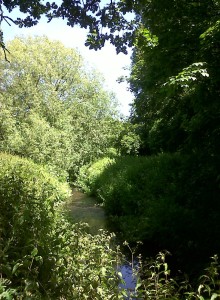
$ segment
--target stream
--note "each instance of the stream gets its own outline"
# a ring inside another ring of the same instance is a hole
[[[71,200],[68,205],[70,212],[72,218],[74,222],[86,222],[89,226],[89,230],[91,234],[98,234],[99,229],[103,229],[108,230],[107,223],[107,219],[104,211],[102,207],[98,206],[94,197],[90,197],[74,188],[72,192]],[[136,280],[132,274],[132,268],[130,264],[126,263],[121,265],[119,270],[122,274],[123,279],[125,284],[120,286],[130,290],[134,290],[136,284]]]

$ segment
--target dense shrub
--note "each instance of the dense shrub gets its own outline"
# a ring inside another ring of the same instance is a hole
[[[107,167],[108,166],[114,163],[114,158],[105,157],[91,164],[81,167],[76,183],[82,190],[88,194],[94,195],[98,195],[98,190],[100,186],[98,182],[100,176]]]
[[[179,206],[176,200],[176,194],[178,194],[177,185],[177,180],[181,164],[181,160],[178,154],[174,155],[164,154],[162,155],[147,157],[122,157],[116,158],[109,163],[107,159],[99,161],[86,168],[81,169],[79,180],[78,182],[84,190],[93,193],[104,205],[106,211],[121,232],[123,232],[123,237],[131,241],[151,239],[155,236],[159,238],[161,232],[160,239],[166,239],[165,235],[167,230],[167,226],[173,226],[172,221],[177,227],[180,220],[187,214],[183,208]]]
[[[115,159],[112,163],[100,169],[98,163],[84,170],[84,178],[89,178],[85,184],[90,185],[90,177],[92,182],[93,191],[104,205],[106,211],[114,222],[119,230],[127,240],[132,241],[143,240],[147,242],[147,253],[151,249],[158,251],[162,249],[169,249],[186,269],[191,270],[201,269],[202,265],[208,257],[220,251],[220,244],[218,236],[220,228],[220,215],[218,174],[212,168],[213,164],[202,164],[202,159],[197,155],[182,155],[177,154],[163,154],[147,157],[123,157]]]
[[[36,247],[41,246],[43,247],[48,235],[53,227],[53,222],[55,207],[69,196],[70,192],[66,184],[62,184],[54,177],[47,173],[45,169],[29,160],[6,154],[0,154],[0,161],[0,219],[1,237],[5,241],[10,242],[11,247],[15,249],[17,254],[20,255],[22,250],[25,254],[26,250],[25,247],[30,248],[35,244]]]
[[[67,185],[61,183],[46,172],[44,168],[39,166],[28,160],[6,154],[0,154],[0,161],[0,251],[0,299],[15,299],[81,299],[90,297],[90,299],[120,299],[120,292],[117,287],[120,279],[115,268],[119,256],[110,246],[112,237],[103,232],[96,236],[92,236],[86,232],[83,226],[77,224],[73,225],[65,219],[61,209],[62,203],[69,195],[69,190]]]
[[[168,203],[172,201],[171,197],[176,192],[175,179],[177,177],[178,170],[177,166],[180,164],[178,154],[174,157],[170,155],[161,155],[147,158],[145,157],[120,157],[109,163],[104,163],[109,161],[107,160],[101,160],[86,168],[81,169],[79,184],[87,191],[88,189],[98,197],[103,203],[108,214],[120,217],[127,216],[138,217],[140,222],[141,216],[144,216],[144,221],[151,214],[152,206],[157,204],[159,200],[160,204],[163,200],[169,198]]]
[[[67,184],[61,184],[58,180],[47,173],[43,167],[41,167],[26,159],[21,158],[5,154],[0,154],[0,226],[1,230],[0,235],[1,243],[3,250],[1,253],[1,270],[6,277],[15,281],[32,281],[34,277],[39,276],[41,261],[42,259],[45,266],[49,267],[51,263],[49,255],[50,251],[49,245],[51,233],[54,229],[54,222],[55,210],[58,203],[67,198],[69,194],[69,190]],[[38,253],[38,259],[34,259]]]

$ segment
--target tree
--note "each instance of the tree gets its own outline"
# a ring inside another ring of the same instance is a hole
[[[109,138],[113,129],[111,125],[112,119],[117,116],[116,103],[113,96],[103,90],[101,77],[93,70],[86,70],[82,58],[75,50],[66,48],[61,43],[51,41],[44,37],[39,38],[15,39],[7,46],[11,53],[9,63],[2,57],[0,62],[2,75],[0,100],[1,110],[1,119],[0,123],[1,135],[1,150],[33,159],[37,163],[49,165],[52,170],[58,174],[71,169],[78,170],[79,166],[103,154],[112,142]]]
[[[172,209],[174,213],[168,212],[171,197],[158,199],[155,203],[155,223],[158,228],[154,231],[159,244],[165,236],[163,248],[168,248],[174,240],[182,235],[182,239],[173,251],[177,250],[180,244],[182,248],[179,252],[183,258],[193,257],[194,264],[199,257],[203,260],[213,253],[218,253],[220,248],[218,240],[219,222],[219,177],[220,157],[219,153],[220,145],[220,75],[219,71],[220,59],[219,51],[220,45],[219,1],[205,0],[201,1],[175,0],[151,0],[140,3],[137,9],[142,25],[139,29],[134,50],[131,76],[129,80],[131,88],[135,95],[131,120],[137,126],[143,142],[142,154],[157,154],[162,152],[162,158],[171,153],[171,157],[179,156],[181,166],[175,163],[171,169],[176,171],[174,184],[169,184],[175,188],[173,205]],[[181,213],[178,218],[184,220],[180,226],[174,220],[178,214],[174,207],[179,206]],[[191,236],[190,241],[187,246],[188,252],[182,253],[183,248],[181,244]],[[167,219],[164,225],[158,223],[165,215]],[[185,212],[191,216],[186,222]],[[160,204],[160,200],[164,200],[164,209]],[[160,162],[161,173],[164,165]],[[184,230],[190,227],[189,234]],[[161,216],[157,215],[161,208]],[[169,190],[167,186],[165,192]]]
[[[88,28],[89,32],[86,45],[96,50],[102,48],[107,40],[116,46],[117,52],[127,52],[126,48],[132,44],[133,30],[136,25],[134,21],[126,18],[126,13],[132,11],[131,1],[118,1],[120,2],[107,1],[103,7],[101,0],[73,1],[64,0],[59,3],[48,1],[45,3],[38,1],[40,0],[32,1],[20,0],[16,1],[8,0],[2,0],[0,3],[0,25],[4,20],[8,23],[13,22],[20,27],[30,27],[36,25],[39,21],[42,15],[45,15],[49,22],[56,18],[64,18],[69,26],[79,25],[83,28]],[[14,20],[8,14],[13,11],[17,6],[22,13],[25,13],[25,17]],[[7,49],[4,44],[3,33],[0,28],[0,44],[6,56],[7,52]]]
[[[177,150],[207,147],[216,139],[219,126],[218,116],[219,108],[217,98],[219,98],[219,49],[219,5],[217,1],[178,1],[172,0],[164,2],[151,0],[137,6],[142,21],[133,56],[133,65],[130,79],[131,89],[135,95],[132,118],[134,122],[140,124],[142,137],[145,142],[145,153],[156,153],[162,151],[177,151]]]

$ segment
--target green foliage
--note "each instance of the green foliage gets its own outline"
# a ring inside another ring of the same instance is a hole
[[[170,254],[166,251],[158,253],[155,259],[147,259],[144,263],[140,257],[139,262],[138,268],[136,271],[136,275],[138,279],[136,286],[136,297],[144,297],[147,299],[168,299],[173,300],[182,299],[180,291],[184,285],[184,281],[180,289],[177,283],[170,275],[170,270],[168,265],[166,261],[166,256]]]
[[[67,76],[71,76],[64,62],[69,58],[68,65],[71,66],[73,72],[77,73],[79,56],[74,50],[65,49],[61,43],[51,42],[46,38],[39,38],[33,39],[29,38],[27,39],[16,39],[7,46],[13,53],[10,64],[1,59],[1,67],[4,79],[2,86],[3,92],[0,99],[3,118],[1,122],[3,129],[1,133],[1,151],[5,151],[14,154],[27,157],[40,164],[47,164],[58,175],[62,174],[64,170],[68,170],[71,164],[71,136],[70,115],[67,108],[62,102],[62,95],[70,84]],[[4,125],[8,123],[10,124],[9,129]],[[62,84],[59,89],[59,85],[62,79]]]
[[[119,155],[137,155],[141,144],[141,141],[139,136],[137,133],[137,127],[126,120],[121,120],[123,121],[118,121],[115,125],[115,147],[117,150]]]
[[[218,172],[211,159],[207,164],[200,165],[201,157],[197,156],[164,153],[156,156],[144,157],[116,157],[112,163],[100,168],[98,163],[83,170],[81,180],[88,190],[92,187],[92,191],[104,205],[106,211],[116,225],[119,231],[123,232],[123,237],[130,241],[144,240],[157,249],[168,249],[174,253],[179,265],[183,265],[187,271],[198,271],[214,250],[217,254],[220,246],[218,236],[220,228],[219,202],[218,197],[219,193]]]
[[[158,254],[155,259],[150,258],[144,261],[139,257],[139,262],[134,272],[138,279],[135,290],[135,291],[130,295],[139,299],[170,299],[176,300],[180,299],[189,300],[195,299],[202,300],[208,299],[212,300],[220,298],[219,287],[219,274],[220,268],[218,256],[214,255],[210,264],[205,270],[205,274],[196,279],[194,277],[194,284],[192,285],[186,277],[174,278],[172,275],[172,270],[170,270],[167,261],[167,257],[171,254],[167,251],[163,251]]]
[[[7,286],[9,286],[11,282],[10,281],[6,279],[0,278],[0,299],[9,300],[11,300],[15,297],[12,297],[17,295],[17,294],[15,289],[12,289]]]
[[[171,77],[169,78],[169,82],[164,84],[164,86],[168,85],[169,86],[174,85],[178,86],[185,88],[189,88],[190,81],[191,82],[198,80],[198,76],[200,75],[204,77],[209,77],[209,75],[207,71],[208,70],[204,68],[205,63],[201,62],[196,62],[198,63],[194,63],[188,67],[183,69],[177,76]]]
[[[38,1],[33,3],[22,0],[18,0],[16,4],[10,0],[8,1],[2,1],[0,8],[0,24],[5,21],[10,25],[11,21],[20,27],[30,27],[36,25],[44,14],[49,22],[54,19],[59,18],[65,19],[67,21],[67,25],[72,26],[77,25],[88,29],[87,39],[85,44],[95,50],[100,49],[104,46],[105,41],[109,41],[115,46],[118,53],[121,52],[127,53],[127,46],[131,46],[133,38],[133,32],[136,27],[136,23],[131,16],[127,19],[126,12],[132,12],[132,2],[123,1],[117,2],[106,1],[105,5],[101,5],[99,0],[88,3],[79,2],[74,0],[71,4],[66,0],[62,0],[59,4],[48,0],[45,4]],[[0,46],[6,56],[7,53],[7,48],[5,47],[2,30],[0,28]],[[10,18],[10,14],[15,8],[19,9],[23,14],[14,19]],[[118,33],[123,29],[123,33]]]
[[[219,119],[217,111],[219,112],[219,70],[219,22],[218,18],[219,2],[210,0],[194,2],[171,0],[166,2],[152,0],[137,4],[136,10],[140,15],[142,23],[140,27],[140,34],[136,36],[136,43],[133,55],[131,76],[129,80],[131,89],[135,95],[131,119],[134,123],[138,124],[143,144],[143,153],[158,153],[162,151],[198,151],[205,148],[207,152],[218,152],[219,144]]]
[[[1,154],[0,159],[0,229],[0,243],[1,247],[0,258],[0,299],[88,299],[124,299],[118,289],[120,278],[115,267],[120,260],[120,251],[112,249],[111,242],[113,236],[103,232],[95,236],[88,234],[83,226],[78,224],[72,225],[62,215],[62,203],[69,195],[69,190],[66,184],[62,184],[55,178],[46,172],[44,168],[39,166],[28,160],[5,154]]]
[[[1,202],[1,238],[6,239],[14,247],[21,250],[22,245],[37,240],[42,247],[47,235],[51,231],[50,224],[52,225],[53,213],[56,205],[61,201],[65,200],[70,194],[70,192],[67,185],[59,183],[57,179],[48,174],[45,169],[28,160],[2,153],[0,157],[1,171],[0,180]],[[38,240],[41,235],[42,240]]]
[[[0,115],[0,150],[10,153],[30,158],[37,163],[47,165],[51,172],[62,178],[68,175],[64,173],[68,170],[73,180],[80,166],[106,154],[107,149],[113,145],[114,137],[114,124],[117,117],[117,104],[114,96],[103,89],[101,76],[94,70],[87,70],[80,55],[75,50],[66,48],[59,42],[48,40],[45,36],[35,38],[16,38],[6,46],[11,50],[10,65],[2,56],[0,61],[2,76],[0,103],[1,108]]]
[[[0,212],[0,226],[1,230],[0,234],[0,238],[2,250],[0,259],[2,276],[7,278],[15,283],[18,281],[18,285],[23,285],[25,280],[27,285],[33,281],[38,274],[43,261],[45,266],[49,267],[50,261],[48,244],[50,243],[50,237],[51,233],[54,229],[54,221],[55,207],[69,196],[69,190],[66,184],[61,184],[58,180],[47,173],[46,170],[30,161],[6,154],[1,154],[0,159],[1,172],[0,177]]]
[[[104,157],[106,158],[100,159],[96,162],[92,163],[93,164],[83,166],[80,170],[79,174],[77,178],[76,184],[85,192],[92,195],[96,195],[97,193],[97,188],[101,188],[97,182],[100,176],[107,167],[108,166],[114,163],[115,160],[108,157]]]
[[[111,107],[111,98],[106,97],[106,95],[100,93],[98,97],[93,95],[89,98],[83,103],[76,104],[73,108],[74,109],[73,116],[73,123],[74,127],[73,131],[76,137],[72,144],[73,154],[72,158],[73,160],[73,164],[69,171],[70,177],[74,179],[78,173],[81,166],[88,164],[104,156],[109,152],[109,148],[114,147],[115,141],[117,134],[115,134],[115,125],[114,127],[116,116],[115,109]],[[102,103],[100,109],[98,104],[91,102],[96,99]],[[100,91],[99,87],[96,91]]]
[[[145,158],[146,157],[122,157],[116,158],[109,164],[107,159],[99,161],[88,168],[82,170],[79,184],[82,183],[102,201],[108,214],[116,216],[121,220],[124,228],[124,234],[136,240],[146,238],[146,227],[149,235],[149,230],[153,230],[152,225],[153,219],[156,223],[161,222],[151,215],[159,213],[157,208],[153,205],[160,207],[162,203],[168,207],[172,206],[176,189],[175,184],[175,179],[178,173],[179,155],[174,156],[166,154],[158,156]],[[127,227],[133,231],[131,234]],[[161,206],[161,212],[164,210]],[[150,214],[151,217],[149,221]],[[126,220],[128,221],[126,225]]]
[[[131,89],[135,96],[132,108],[131,121],[136,124],[142,141],[140,152],[143,155],[153,155],[163,153],[160,157],[165,159],[166,153],[179,154],[178,164],[170,165],[170,169],[165,168],[171,185],[164,184],[160,175],[164,173],[162,160],[159,168],[158,177],[153,175],[151,179],[158,183],[157,189],[158,193],[150,186],[150,192],[143,195],[142,199],[148,199],[153,194],[152,201],[146,203],[148,210],[145,210],[147,227],[145,230],[152,241],[170,250],[182,260],[186,257],[190,257],[189,262],[185,258],[184,266],[193,264],[192,269],[197,270],[195,264],[206,261],[206,257],[219,252],[220,246],[218,233],[220,227],[219,218],[219,169],[220,163],[219,148],[220,121],[219,114],[220,109],[219,102],[220,93],[219,50],[219,13],[220,9],[219,1],[206,0],[202,1],[172,0],[165,1],[159,0],[151,0],[142,2],[138,2],[134,8],[142,23],[139,27],[140,33],[136,35],[136,40],[132,60],[131,76],[129,80]],[[120,204],[119,212],[125,210],[124,206]],[[134,178],[130,186],[136,185]],[[141,177],[139,173],[135,171],[137,178]],[[126,182],[122,184],[127,187]]]
[[[211,300],[218,299],[220,296],[220,285],[219,278],[220,270],[219,259],[217,255],[213,255],[215,256],[211,257],[212,260],[209,266],[205,269],[206,273],[199,278],[199,285],[196,292],[189,292],[189,299],[206,299],[207,297],[211,299]]]

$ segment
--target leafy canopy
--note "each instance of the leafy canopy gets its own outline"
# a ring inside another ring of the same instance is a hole
[[[212,154],[218,151],[219,129],[219,78],[219,13],[220,9],[219,2],[209,0],[201,1],[171,0],[167,1],[157,0],[150,0],[139,4],[139,14],[142,25],[139,27],[133,54],[131,75],[129,79],[131,90],[135,96],[131,120],[139,126],[144,146],[143,152],[148,153],[157,153],[163,151],[195,151],[204,148]]]
[[[132,5],[131,1],[106,1],[104,5],[100,0],[90,1],[92,0],[82,1],[75,0],[71,1],[65,0],[56,2],[52,1],[42,2],[38,0],[34,1],[18,0],[19,1],[5,0],[0,4],[0,22],[5,21],[8,23],[13,22],[20,27],[30,27],[37,24],[44,14],[49,22],[57,18],[61,18],[66,20],[68,25],[72,27],[79,24],[82,28],[88,28],[89,32],[86,43],[89,47],[97,50],[104,46],[106,39],[116,46],[117,52],[127,52],[126,48],[131,45],[133,30],[137,24],[129,17],[128,19],[125,14],[132,11]],[[17,6],[21,12],[25,14],[24,18],[18,18],[14,20],[10,17],[10,14]],[[0,41],[2,49],[6,50],[4,43],[2,30],[1,33]]]
[[[75,50],[66,48],[61,43],[49,40],[45,37],[39,38],[17,38],[7,45],[11,52],[10,58],[11,63],[6,62],[3,55],[0,60],[2,77],[0,98],[1,112],[0,127],[1,131],[0,140],[0,150],[30,158],[38,163],[48,165],[55,173],[59,174],[70,169],[77,170],[79,166],[102,155],[112,143],[115,119],[117,115],[116,102],[113,95],[103,89],[103,79],[95,70],[86,68],[82,58]]]

